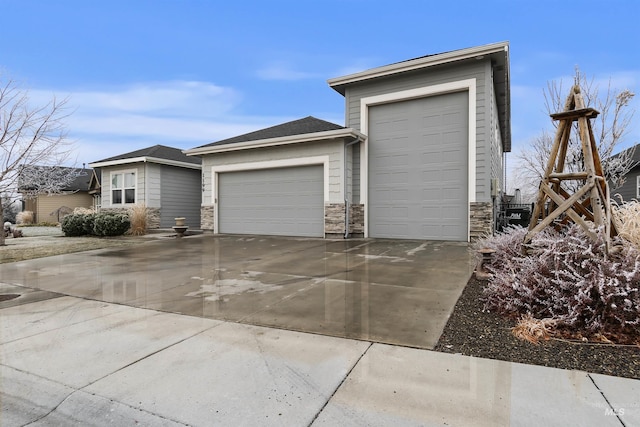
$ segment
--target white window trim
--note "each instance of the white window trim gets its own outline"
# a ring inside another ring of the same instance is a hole
[[[636,176],[636,198],[639,199],[640,199],[640,175]]]
[[[139,202],[138,183],[138,169],[127,169],[125,170],[118,170],[110,171],[109,178],[109,206],[113,208],[119,208],[131,206],[135,205]],[[124,203],[125,197],[124,190],[122,196],[123,203],[116,204],[113,203],[113,197],[112,178],[114,174],[123,174],[123,186],[124,184],[124,173],[135,173],[135,203],[131,204]]]
[[[211,201],[214,208],[214,234],[219,234],[219,215],[218,200],[219,190],[218,186],[219,180],[218,173],[235,172],[252,170],[275,169],[280,168],[313,165],[322,165],[324,178],[324,203],[329,202],[329,155],[274,160],[212,166],[211,171],[211,190],[212,194]]]
[[[467,233],[469,237],[470,223],[470,203],[475,202],[476,196],[476,94],[476,78],[441,84],[361,98],[360,103],[360,128],[362,133],[368,135],[369,108],[373,106],[456,92],[468,91],[468,192],[467,215]],[[361,152],[361,185],[360,189],[361,201],[365,206],[364,219],[364,231],[365,237],[369,237],[368,222],[368,138],[364,143],[364,148]]]

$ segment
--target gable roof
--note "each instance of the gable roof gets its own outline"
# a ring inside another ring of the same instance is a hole
[[[631,157],[632,166],[629,172],[631,172],[631,170],[636,169],[639,165],[640,167],[640,144],[637,144],[620,152],[610,157],[613,159],[620,156],[627,154],[631,151],[633,153]]]
[[[266,128],[245,134],[204,145],[198,148],[243,142],[280,138],[288,136],[305,134],[335,130],[341,129],[345,129],[344,127],[333,123],[316,118],[312,116],[307,117]]]
[[[89,164],[93,167],[101,167],[108,166],[131,163],[144,162],[156,163],[195,168],[199,168],[201,164],[201,159],[187,156],[179,149],[162,145],[155,145],[150,147],[144,148],[130,152],[111,157],[98,161]]]
[[[46,176],[49,174],[59,176],[60,172],[55,172],[55,170],[59,171],[64,170],[75,175],[74,179],[63,188],[59,190],[66,192],[89,191],[89,184],[93,171],[92,169],[82,168],[77,168],[57,166],[27,166],[36,171],[41,170],[43,171],[42,176]],[[36,190],[40,184],[31,182],[27,184],[23,182],[22,175],[20,175],[18,183],[18,191],[27,191]],[[37,171],[34,175],[37,179],[38,175]],[[48,170],[52,171],[49,173],[45,172]],[[68,177],[67,173],[64,174]]]
[[[490,60],[493,71],[493,82],[495,90],[495,96],[499,113],[499,120],[504,152],[511,152],[510,95],[509,44],[509,42],[500,42],[491,44],[433,54],[370,69],[340,77],[332,78],[327,81],[332,88],[344,96],[347,88],[351,85],[361,83],[412,71],[421,70],[440,65],[463,61]]]
[[[355,138],[363,138],[364,136],[354,129],[348,128],[310,116],[304,118],[288,122],[252,132],[201,146],[185,151],[186,154],[192,156],[228,151],[305,142],[309,142],[348,137]]]

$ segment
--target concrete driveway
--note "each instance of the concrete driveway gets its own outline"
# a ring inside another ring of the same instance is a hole
[[[204,236],[179,240],[168,239],[123,250],[103,250],[0,265],[0,295],[20,295],[0,303],[0,426],[117,425],[184,426],[234,425],[290,426],[439,426],[640,425],[637,403],[640,381],[449,354],[370,341],[398,343],[418,347],[432,347],[470,271],[466,245],[425,242],[339,241]]]
[[[421,348],[434,348],[455,303],[471,274],[473,267],[466,243],[378,240],[330,240],[248,236],[194,236],[181,239],[169,238],[124,249],[92,251],[0,265],[0,281],[77,297],[194,316],[341,337]]]

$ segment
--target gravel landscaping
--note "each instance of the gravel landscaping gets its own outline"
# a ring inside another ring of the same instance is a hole
[[[485,282],[472,277],[460,297],[436,347],[436,351],[537,365],[624,377],[640,379],[640,346],[618,346],[607,344],[577,342],[554,339],[536,345],[516,338],[510,333],[514,323],[493,313],[483,310],[482,291]]]

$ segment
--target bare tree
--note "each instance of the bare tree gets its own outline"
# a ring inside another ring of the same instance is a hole
[[[615,150],[628,134],[629,127],[635,111],[628,106],[635,94],[629,90],[618,91],[612,88],[610,79],[604,94],[600,92],[597,84],[576,70],[575,83],[579,84],[587,107],[593,107],[601,113],[592,122],[593,128],[604,173],[613,190],[622,186],[626,175],[635,165],[633,161],[634,148],[628,149],[614,155]],[[553,132],[544,131],[516,155],[520,166],[517,171],[517,180],[526,187],[526,196],[533,196],[537,189],[548,161],[557,123],[553,122]],[[566,94],[564,94],[562,81],[550,81],[544,93],[546,111],[550,114],[563,111]],[[583,156],[578,133],[574,128],[571,134],[564,170],[568,173],[583,170]],[[566,187],[566,191],[575,192],[576,188]],[[579,183],[569,181],[567,185],[574,184],[579,187]]]
[[[70,159],[72,148],[64,121],[68,118],[67,99],[59,101],[54,97],[45,105],[31,106],[28,91],[21,89],[12,79],[4,79],[0,74],[0,194],[15,196],[20,185],[21,192],[28,197],[40,194],[57,194],[68,185],[77,175],[77,169],[58,167]],[[0,233],[0,246],[5,244],[4,233]],[[3,211],[4,205],[0,203],[0,218],[4,218]]]

